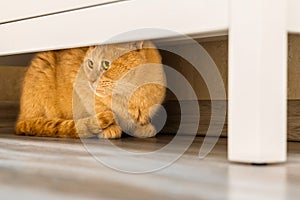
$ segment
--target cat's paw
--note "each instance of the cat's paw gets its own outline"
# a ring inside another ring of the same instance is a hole
[[[133,132],[133,136],[137,137],[142,138],[154,137],[157,133],[157,132],[154,126],[150,123],[147,124],[142,126],[138,126]]]
[[[87,117],[89,118],[85,118],[78,120],[75,122],[76,130],[77,133],[79,138],[87,138],[92,137],[98,134],[99,132],[99,126],[98,121],[96,117]]]
[[[100,132],[98,135],[98,139],[99,138],[116,139],[121,137],[122,133],[122,131],[120,127],[121,126],[119,126],[115,124],[113,124],[102,130]]]
[[[149,116],[149,112],[145,109],[139,108],[129,108],[129,112],[131,115],[131,116],[135,123],[136,123],[142,126],[150,123],[151,120]]]
[[[98,120],[98,124],[100,127],[100,128],[104,129],[108,127],[114,123],[115,122],[114,118],[114,114],[110,111],[106,111],[99,113],[96,115]]]

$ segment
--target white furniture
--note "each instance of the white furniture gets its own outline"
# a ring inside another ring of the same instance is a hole
[[[148,27],[153,28],[164,28],[187,34],[196,34],[204,37],[229,34],[229,132],[229,160],[241,162],[262,163],[282,162],[286,160],[286,110],[287,32],[300,32],[300,0],[243,0],[191,0],[187,1],[177,0],[132,0],[124,1],[102,0],[71,0],[67,1],[35,0],[10,0],[0,2],[0,55],[6,55],[80,46],[84,46],[101,42],[117,34],[135,29]],[[172,34],[166,35],[159,33],[150,33],[146,35],[140,35],[123,40],[133,40],[162,38],[174,36]]]

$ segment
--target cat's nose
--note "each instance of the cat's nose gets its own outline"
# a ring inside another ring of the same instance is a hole
[[[90,83],[95,83],[97,79],[92,77],[90,77],[89,80]]]
[[[92,79],[89,79],[89,80],[90,83],[94,83],[96,81]]]
[[[92,83],[96,82],[98,77],[95,73],[94,71],[93,73],[91,73],[88,77],[89,82]]]

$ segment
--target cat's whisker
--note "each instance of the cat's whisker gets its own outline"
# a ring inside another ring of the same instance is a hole
[[[100,93],[95,92],[94,94],[99,97],[104,98],[108,96],[109,95],[104,95]]]

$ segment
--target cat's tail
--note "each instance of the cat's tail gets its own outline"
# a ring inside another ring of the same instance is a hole
[[[17,122],[16,127],[16,134],[21,135],[37,136],[48,137],[57,137],[74,138],[78,138],[79,136],[78,132],[76,128],[74,120],[53,119],[39,118],[35,118],[33,119],[21,120]]]
[[[74,120],[56,119],[49,119],[41,117],[32,119],[18,120],[16,127],[16,134],[21,135],[35,136],[48,137],[73,138],[83,138],[92,137],[99,134],[101,130],[106,128],[114,122],[114,121],[104,118],[102,113],[102,116],[97,116],[80,119],[75,122]]]

